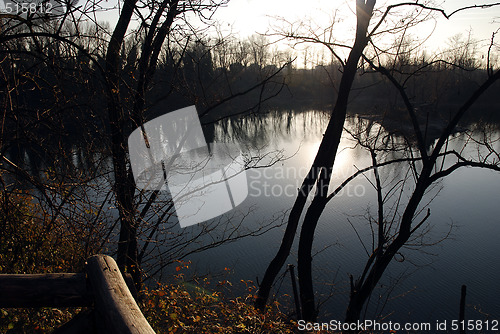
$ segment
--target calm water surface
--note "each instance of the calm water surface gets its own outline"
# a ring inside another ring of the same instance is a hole
[[[430,245],[423,247],[410,247],[402,250],[399,262],[395,261],[389,266],[378,288],[372,296],[365,317],[370,320],[377,316],[388,316],[387,321],[432,321],[458,318],[461,285],[467,285],[467,319],[500,319],[500,285],[497,280],[500,275],[500,200],[500,174],[491,171],[466,168],[457,171],[436,184],[421,203],[426,203],[433,199],[429,206],[431,212],[429,228],[422,239],[414,240]],[[270,113],[261,118],[221,123],[214,130],[215,141],[235,141],[245,144],[254,155],[265,152],[279,152],[288,158],[270,167],[247,171],[249,196],[237,209],[249,214],[245,221],[248,228],[281,215],[292,207],[296,192],[315,155],[328,120],[323,113],[315,111],[297,113]],[[348,187],[329,203],[321,218],[315,235],[313,269],[318,297],[321,302],[321,320],[343,319],[348,299],[348,275],[360,276],[367,258],[363,244],[370,248],[371,232],[367,218],[369,214],[376,216],[376,194],[369,182],[371,172],[352,181]],[[261,236],[248,238],[189,257],[198,274],[223,272],[226,267],[230,269],[229,281],[235,282],[262,277],[266,268],[278,249],[284,226]],[[357,169],[370,166],[370,157],[364,149],[357,148],[348,135],[344,135],[335,165],[332,187],[336,187]],[[405,175],[403,165],[395,165],[381,170],[385,182]],[[280,295],[291,292],[289,275],[278,281],[275,291]],[[448,149],[462,149],[466,139],[464,135],[453,135]],[[346,127],[353,130],[360,120],[354,116],[347,121]],[[288,263],[296,264],[297,239]],[[472,155],[476,152],[472,149],[463,153]]]

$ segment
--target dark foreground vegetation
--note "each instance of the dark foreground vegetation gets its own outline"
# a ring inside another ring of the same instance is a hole
[[[235,298],[227,298],[224,293],[231,284],[227,281],[219,281],[217,290],[209,290],[207,278],[194,281],[186,282],[182,271],[187,264],[180,263],[177,267],[178,274],[175,279],[180,283],[168,284],[159,284],[152,288],[147,288],[141,292],[139,304],[144,314],[157,333],[294,333],[295,323],[280,311],[280,305],[276,303],[263,313],[256,312],[252,304],[255,287],[252,282],[238,282],[247,289],[247,295]],[[85,243],[84,231],[76,229],[71,231],[56,222],[52,222],[41,214],[31,203],[34,198],[25,192],[12,192],[1,196],[0,273],[41,273],[82,272],[86,253],[95,253],[99,245],[98,241],[89,237]],[[62,325],[84,309],[80,308],[25,308],[21,309],[0,309],[0,333],[50,333]]]

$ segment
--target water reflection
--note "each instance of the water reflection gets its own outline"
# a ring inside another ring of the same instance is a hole
[[[368,308],[367,317],[392,314],[391,319],[408,320],[456,319],[456,306],[449,301],[458,298],[461,284],[470,284],[474,292],[469,292],[471,305],[480,305],[491,314],[500,314],[499,306],[488,301],[487,293],[493,291],[498,294],[500,290],[490,279],[492,273],[500,275],[500,267],[471,257],[477,250],[477,245],[468,244],[469,239],[485,238],[480,247],[485,254],[499,254],[500,248],[489,236],[500,235],[499,219],[500,211],[495,203],[496,191],[500,185],[500,179],[496,173],[477,169],[465,169],[446,178],[429,191],[423,202],[431,202],[432,213],[429,228],[414,247],[405,248],[398,262],[391,264]],[[256,148],[284,149],[287,160],[263,170],[249,170],[250,196],[247,205],[255,204],[258,209],[254,216],[260,217],[291,208],[296,190],[304,175],[300,170],[308,170],[328,121],[322,112],[287,112],[269,112],[252,118],[224,121],[214,129],[214,140],[246,141],[251,152],[257,153]],[[314,271],[318,293],[324,299],[333,291],[334,297],[327,301],[322,309],[324,319],[343,316],[349,291],[348,272],[358,276],[367,257],[362,245],[371,242],[372,232],[368,221],[376,212],[376,194],[369,179],[359,177],[341,194],[332,201],[323,215],[316,233],[315,248],[319,252],[314,261]],[[332,183],[333,188],[356,171],[371,164],[370,156],[347,132],[352,133],[367,140],[377,132],[382,132],[387,150],[383,159],[394,159],[410,156],[413,142],[404,136],[408,126],[374,117],[354,115],[348,118],[345,125],[347,131],[342,138],[340,153],[337,158]],[[282,234],[278,231],[265,236],[209,252],[209,256],[200,255],[197,259],[212,270],[235,263],[236,279],[261,275],[274,255]],[[485,124],[467,123],[449,138],[447,149],[461,152],[466,157],[477,157],[482,148],[473,141],[480,141]],[[383,180],[388,188],[402,179],[412,177],[407,164],[394,164],[383,168]],[[440,124],[434,122],[424,134],[429,149],[435,144]],[[398,214],[399,201],[407,201],[412,187],[404,188],[403,197],[388,200],[389,211]],[[432,245],[449,232],[451,221],[454,225],[453,237],[438,245]],[[498,126],[486,126],[488,136],[500,138]],[[480,273],[486,276],[483,283],[471,278]],[[449,261],[455,254],[461,254],[461,261]],[[476,212],[474,203],[481,203],[480,212]],[[459,194],[467,198],[466,203],[457,199]],[[452,163],[448,158],[442,165]],[[498,140],[492,143],[498,149]],[[232,258],[229,253],[238,253]],[[480,218],[481,224],[474,223]],[[475,313],[482,320],[482,315]]]
[[[500,244],[497,239],[500,234],[500,209],[497,198],[500,181],[497,173],[474,169],[463,169],[454,173],[442,181],[427,196],[425,202],[432,200],[431,228],[426,240],[437,240],[448,232],[450,223],[455,225],[453,237],[438,245],[417,250],[404,249],[405,261],[392,263],[370,303],[366,317],[392,314],[390,320],[432,321],[456,318],[460,285],[468,284],[468,313],[470,318],[484,319],[484,315],[474,311],[474,306],[493,316],[500,316],[500,306],[496,299],[500,292],[497,280],[500,274],[497,258],[500,251]],[[211,221],[184,231],[179,228],[168,196],[159,197],[154,206],[154,214],[143,218],[149,224],[142,227],[141,233],[149,237],[154,235],[155,243],[144,256],[149,256],[146,263],[153,274],[160,266],[158,258],[165,262],[197,247],[202,248],[207,239],[220,240],[228,224],[234,224],[239,229],[255,229],[263,222],[272,222],[292,207],[297,189],[313,160],[328,120],[323,111],[310,111],[276,110],[261,114],[227,119],[205,126],[203,130],[207,142],[236,142],[251,156],[260,156],[273,152],[282,152],[283,159],[269,167],[248,170],[249,196],[238,210],[225,217],[222,224],[216,227],[218,221]],[[361,242],[370,242],[372,232],[367,220],[375,212],[376,194],[369,180],[361,176],[355,179],[329,204],[320,221],[316,232],[314,265],[315,287],[323,302],[322,319],[343,318],[349,290],[348,274],[358,274],[367,257]],[[348,131],[343,135],[332,178],[332,190],[358,170],[371,164],[370,155],[348,133],[356,134],[366,140],[381,131],[388,149],[384,159],[396,159],[409,153],[404,148],[408,143],[403,136],[406,125],[389,121],[382,122],[378,116],[352,115],[346,121],[345,127]],[[188,256],[185,260],[193,260],[198,274],[221,271],[230,267],[234,273],[230,280],[251,279],[262,274],[279,245],[282,233],[280,229],[256,237],[241,239],[236,242]],[[110,179],[106,174],[112,170],[107,152],[76,146],[66,147],[69,164],[60,162],[56,167],[72,176],[83,170],[98,170],[103,178],[93,178],[90,192],[85,195],[100,204],[111,190]],[[461,126],[472,130],[467,133],[461,131],[451,135],[447,149],[460,151],[466,157],[477,157],[479,151],[473,140],[482,141],[484,136],[500,138],[498,125],[470,123]],[[29,148],[14,148],[6,155],[33,173],[48,169],[49,155],[43,157]],[[407,166],[394,164],[384,168],[384,181],[389,183],[407,177]],[[110,204],[104,207],[109,222],[116,222],[116,209]],[[436,135],[430,130],[426,135],[429,148],[435,143]],[[281,293],[291,293],[289,282],[283,281]],[[139,212],[144,206],[147,197],[142,196],[138,205]],[[395,198],[391,204],[395,213],[399,203]],[[500,150],[500,140],[492,143],[494,149]],[[295,262],[295,248],[289,262]],[[204,237],[192,238],[208,230]],[[167,268],[158,272],[169,273]],[[269,161],[258,161],[264,165]]]
[[[260,148],[271,145],[281,139],[298,138],[302,141],[315,141],[320,138],[322,129],[326,127],[328,120],[326,111],[314,110],[307,111],[279,110],[274,110],[265,113],[253,114],[242,117],[224,119],[213,125],[214,130],[208,132],[214,135],[207,140],[211,141],[223,142],[236,141],[246,144],[249,148],[254,149]]]

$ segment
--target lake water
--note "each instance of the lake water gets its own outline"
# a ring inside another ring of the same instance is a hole
[[[416,243],[430,244],[424,247],[409,247],[402,249],[401,254],[388,268],[370,300],[365,319],[373,319],[378,316],[387,316],[386,321],[416,321],[423,322],[458,318],[461,285],[467,284],[466,319],[500,319],[500,285],[498,279],[500,272],[500,200],[500,173],[480,169],[465,168],[456,171],[435,185],[421,203],[426,203],[433,198],[430,204],[429,230]],[[236,210],[247,215],[242,225],[250,229],[280,216],[292,207],[297,190],[315,155],[327,123],[324,113],[317,111],[269,113],[258,118],[222,122],[212,129],[216,141],[229,141],[238,142],[253,154],[278,152],[287,158],[270,167],[247,170],[249,196]],[[343,319],[348,299],[348,275],[360,276],[367,257],[363,244],[370,248],[371,234],[367,218],[368,214],[376,216],[376,193],[370,183],[373,173],[366,173],[367,177],[359,176],[328,204],[317,227],[314,243],[313,275],[318,298],[322,303],[320,310],[320,320]],[[246,238],[187,257],[198,275],[225,272],[225,278],[232,282],[237,290],[241,279],[256,281],[257,277],[261,278],[279,246],[284,228],[283,226],[260,236]],[[345,134],[335,164],[331,190],[358,169],[369,166],[371,161],[368,153],[359,147]],[[406,166],[394,165],[381,170],[383,180],[388,184],[395,178],[403,176]],[[287,275],[278,280],[275,290],[279,296],[291,293],[290,277]],[[460,150],[466,141],[465,134],[455,134],[447,148]],[[353,130],[361,119],[350,117],[345,127]],[[296,264],[297,239],[288,263]],[[472,148],[464,151],[464,155],[473,155],[477,152]],[[284,303],[292,307],[291,298],[281,297]],[[203,224],[192,227],[194,233],[203,229]]]

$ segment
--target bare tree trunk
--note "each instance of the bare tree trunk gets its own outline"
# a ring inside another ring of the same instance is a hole
[[[136,237],[137,227],[134,220],[133,199],[134,190],[135,188],[132,177],[127,169],[126,142],[124,134],[125,122],[123,111],[120,101],[119,93],[120,79],[120,52],[123,41],[135,7],[136,0],[125,0],[119,19],[111,37],[106,55],[106,66],[105,73],[107,84],[107,93],[106,95],[111,137],[111,145],[114,174],[114,189],[121,223],[118,250],[117,262],[120,268],[124,272],[130,270],[135,282],[139,281],[139,272],[137,266],[137,244]]]
[[[179,12],[177,8],[179,0],[172,1],[164,0],[157,11],[153,20],[142,50],[139,66],[139,75],[132,113],[130,119],[125,119],[121,103],[119,90],[120,86],[120,51],[128,25],[131,19],[136,0],[127,0],[125,4],[110,42],[106,57],[106,76],[109,88],[108,99],[108,112],[110,120],[110,128],[112,140],[112,152],[115,177],[114,184],[121,224],[118,251],[118,265],[122,271],[129,271],[139,289],[141,279],[139,267],[137,243],[137,230],[138,220],[136,216],[134,199],[135,185],[131,170],[127,168],[126,141],[124,131],[132,126],[140,126],[143,122],[143,113],[146,92],[155,71],[161,48],[175,18]],[[167,11],[166,20],[157,27],[166,10]]]
[[[327,203],[327,196],[333,167],[338,147],[340,143],[344,123],[347,111],[347,106],[349,95],[357,70],[358,63],[364,49],[368,41],[367,32],[372,13],[376,1],[357,1],[357,23],[356,38],[345,67],[341,80],[338,97],[334,109],[333,114],[322,142],[329,142],[328,150],[322,151],[318,151],[318,156],[324,156],[325,167],[322,171],[318,181],[316,194],[305,216],[300,235],[298,254],[298,271],[301,301],[304,321],[315,321],[317,316],[312,277],[312,258],[311,254],[315,230],[319,219]]]
[[[328,187],[332,168],[340,141],[346,114],[348,98],[356,72],[359,59],[368,41],[367,32],[375,0],[357,0],[357,26],[356,39],[345,67],[341,81],[337,100],[318,152],[308,174],[302,184],[293,207],[290,213],[288,223],[279,250],[267,269],[260,285],[255,305],[258,309],[263,309],[266,304],[273,283],[284,264],[290,252],[297,229],[299,221],[309,194],[315,183],[319,182],[317,188],[323,188],[322,183]],[[301,275],[299,266],[299,283],[301,286]],[[325,174],[321,178],[320,174]]]
[[[268,300],[272,285],[284,264],[290,252],[296,232],[300,217],[308,196],[316,180],[317,176],[315,175],[316,165],[314,162],[313,165],[303,182],[296,199],[293,207],[290,213],[286,229],[279,249],[276,255],[270,263],[260,284],[255,304],[256,308],[263,310]]]

